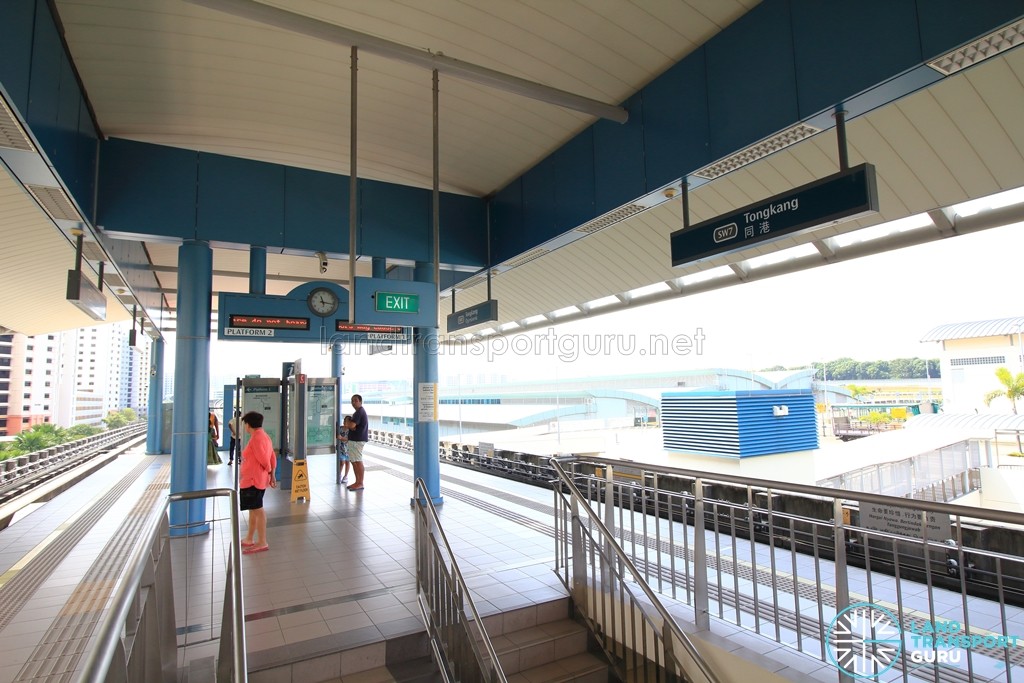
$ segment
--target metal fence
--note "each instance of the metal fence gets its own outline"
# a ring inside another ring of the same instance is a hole
[[[698,628],[708,628],[711,616],[758,633],[836,667],[841,679],[887,674],[889,680],[963,681],[984,673],[984,680],[1024,680],[1024,636],[1018,645],[1016,634],[1024,634],[1024,559],[1012,551],[1017,525],[1024,525],[1024,514],[945,504],[631,463],[617,475],[618,462],[574,457],[563,462],[568,476],[640,573],[640,579],[661,596],[693,607]],[[860,655],[844,663],[844,650],[837,649],[844,620],[863,606],[879,607],[889,614],[900,648],[888,652],[883,643],[860,642]],[[938,646],[923,635],[943,627],[953,643],[968,643],[960,649]],[[574,546],[571,557],[559,552],[559,570],[569,572],[579,550]]]

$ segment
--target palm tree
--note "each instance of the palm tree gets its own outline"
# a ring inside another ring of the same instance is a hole
[[[1020,398],[1024,397],[1024,372],[1018,373],[1015,377],[1006,367],[1000,367],[994,372],[1004,388],[991,391],[984,398],[985,405],[989,406],[993,399],[1000,397],[1004,397],[1010,400],[1012,406],[1013,414],[1017,414],[1016,400]]]
[[[52,423],[41,423],[33,426],[31,431],[42,433],[50,440],[50,445],[62,444],[69,440],[65,429]]]
[[[996,376],[1003,385],[1002,389],[994,390],[985,395],[985,406],[989,406],[992,400],[998,397],[1007,397],[1011,402],[1012,410],[1015,415],[1017,414],[1016,399],[1024,397],[1024,372],[1018,373],[1015,377],[1006,367],[1000,367],[995,372]],[[1021,435],[1018,430],[1017,437],[1018,452],[1024,451],[1021,441]]]
[[[17,435],[14,440],[15,447],[21,450],[25,453],[31,453],[45,449],[53,444],[46,434],[37,431],[30,430]]]

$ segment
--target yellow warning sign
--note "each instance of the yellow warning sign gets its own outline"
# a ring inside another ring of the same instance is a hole
[[[305,460],[299,460],[294,462],[293,466],[292,477],[291,502],[294,503],[300,498],[304,498],[307,502],[310,500],[310,493],[307,466]]]

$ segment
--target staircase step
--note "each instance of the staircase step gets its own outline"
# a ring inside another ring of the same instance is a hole
[[[514,609],[484,617],[482,621],[485,629],[491,638],[537,625],[566,619],[570,616],[568,596],[531,606]]]
[[[492,638],[492,643],[503,670],[507,674],[512,674],[586,652],[587,644],[587,631],[585,627],[569,619],[559,621],[547,622]]]
[[[423,657],[404,661],[398,664],[392,664],[385,668],[393,678],[385,679],[399,683],[443,683],[444,679],[432,657]]]
[[[609,683],[609,667],[602,659],[592,654],[584,652],[552,662],[525,670],[518,673],[508,675],[509,683]]]

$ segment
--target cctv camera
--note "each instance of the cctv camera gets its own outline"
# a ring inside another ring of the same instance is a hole
[[[328,259],[326,253],[322,251],[318,251],[320,252],[316,252],[316,257],[319,262],[320,272],[321,274],[326,273],[329,265]]]

